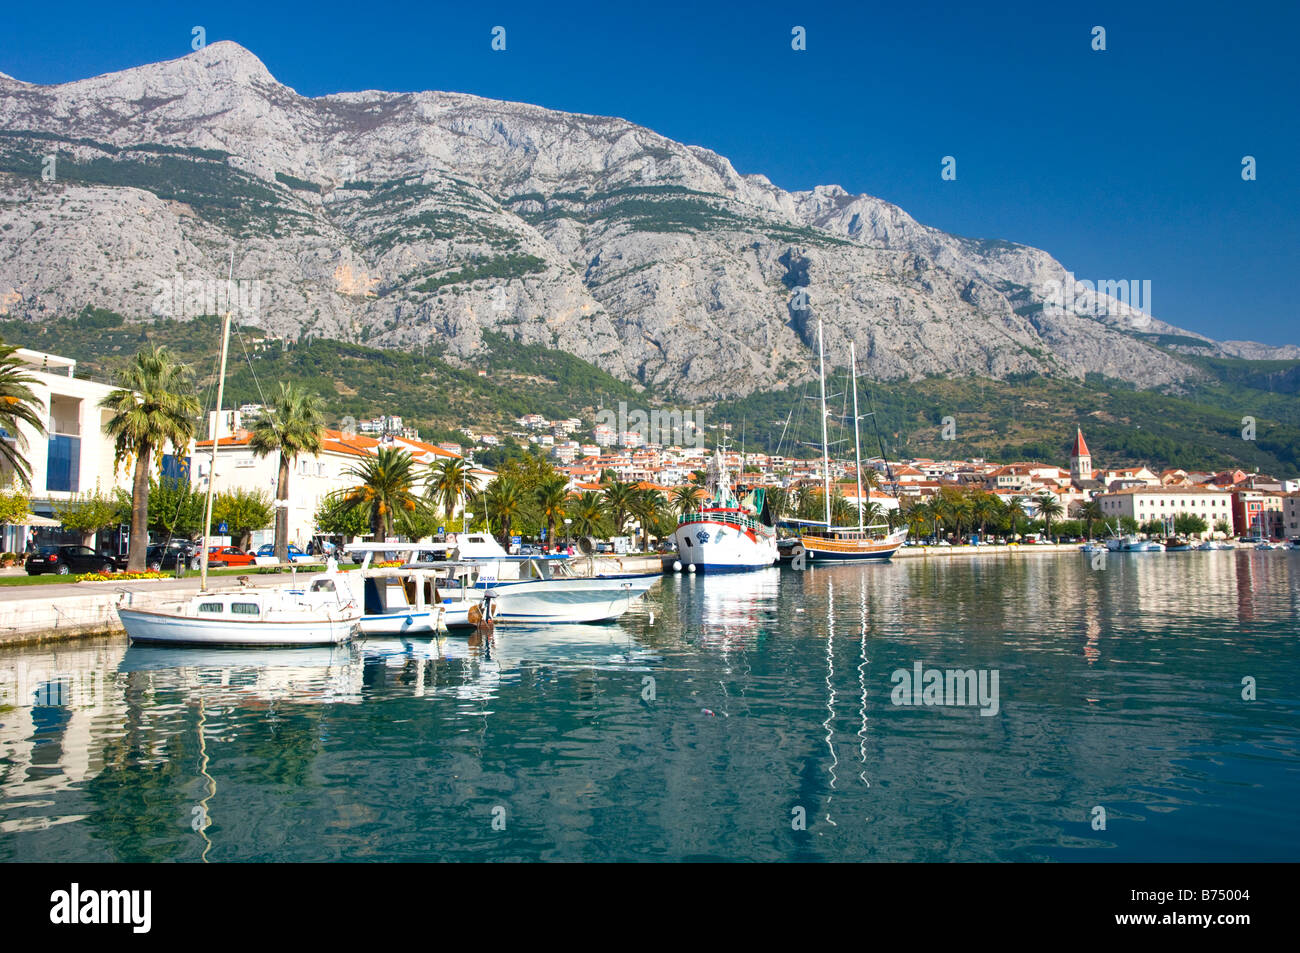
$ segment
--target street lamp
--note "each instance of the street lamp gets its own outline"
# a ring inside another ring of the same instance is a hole
[[[472,520],[474,513],[467,511],[463,511],[463,518],[462,525],[463,523],[462,533],[468,532],[468,521]]]
[[[571,545],[571,529],[572,519],[566,517],[564,521],[566,529],[566,548]]]

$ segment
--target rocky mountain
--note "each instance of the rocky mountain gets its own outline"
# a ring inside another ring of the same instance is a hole
[[[486,330],[568,351],[628,381],[686,400],[742,395],[806,379],[815,366],[816,318],[825,321],[828,363],[843,366],[854,340],[864,374],[887,380],[937,373],[999,377],[1031,370],[1079,378],[1091,371],[1149,386],[1182,381],[1196,372],[1155,341],[1207,354],[1289,355],[1247,342],[1224,346],[1163,323],[1100,294],[1090,312],[1044,306],[1051,283],[1065,281],[1066,269],[1045,252],[1009,242],[963,239],[923,225],[892,204],[831,185],[790,194],[759,175],[739,175],[725,158],[618,119],[570,114],[454,93],[347,93],[308,99],[276,81],[253,53],[222,41],[183,58],[56,86],[30,85],[0,74],[0,313],[44,323],[93,305],[133,317],[187,317],[215,310],[210,283],[225,279],[232,246],[244,320],[278,336],[335,338],[410,349],[437,346],[454,362],[474,363]]]

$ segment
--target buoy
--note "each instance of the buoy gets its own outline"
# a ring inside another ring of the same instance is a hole
[[[680,572],[683,568],[682,564],[679,560],[674,562],[672,567],[675,572]]]
[[[692,563],[687,567],[688,573],[694,573],[696,570],[696,566]]]

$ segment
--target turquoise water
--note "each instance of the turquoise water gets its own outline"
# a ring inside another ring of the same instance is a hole
[[[1100,571],[1083,555],[1000,557],[770,571],[727,577],[669,577],[616,625],[499,630],[491,645],[472,645],[464,638],[255,653],[129,648],[119,639],[0,653],[0,861],[465,860],[1300,860],[1300,673],[1300,554],[1287,551],[1112,555]],[[894,705],[894,672],[922,667],[997,674],[997,714],[970,705]],[[1246,678],[1254,680],[1256,700],[1242,700]]]

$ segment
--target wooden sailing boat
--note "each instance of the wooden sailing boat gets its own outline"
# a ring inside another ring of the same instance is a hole
[[[208,589],[208,533],[211,525],[220,424],[212,432],[212,457],[207,492],[199,592],[190,599],[137,609],[129,605],[133,594],[125,593],[127,603],[116,608],[129,639],[134,643],[249,646],[317,645],[344,642],[358,632],[362,611],[336,567],[309,580],[305,587],[245,588],[224,591]],[[224,316],[215,421],[220,422],[232,315],[228,307]]]
[[[856,345],[850,344],[853,391],[855,466],[857,478],[858,522],[856,527],[834,527],[831,516],[830,467],[826,421],[827,417],[823,333],[820,320],[818,326],[819,367],[820,371],[825,519],[824,527],[804,532],[799,536],[799,543],[808,559],[820,562],[855,562],[865,560],[887,560],[901,547],[907,536],[906,527],[891,531],[884,522],[864,526],[864,503],[862,487],[858,399],[856,384]],[[884,458],[883,442],[876,425],[877,438]],[[874,410],[871,415],[875,425]]]

